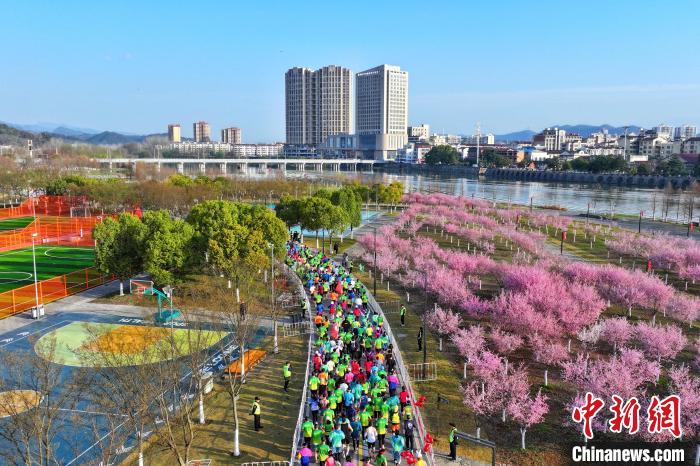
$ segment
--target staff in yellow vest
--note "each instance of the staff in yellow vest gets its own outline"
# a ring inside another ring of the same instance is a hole
[[[255,431],[259,431],[262,427],[261,422],[261,413],[260,398],[256,396],[253,404],[251,410],[250,414],[254,416],[254,427]]]
[[[283,366],[284,387],[284,391],[288,393],[288,389],[292,374],[291,369],[291,365],[290,361],[286,361],[286,362]]]

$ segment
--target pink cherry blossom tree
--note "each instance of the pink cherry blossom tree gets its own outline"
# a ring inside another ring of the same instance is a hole
[[[666,311],[673,318],[687,323],[692,327],[694,321],[700,317],[700,300],[684,293],[677,292],[668,302],[666,307]]]
[[[521,439],[521,448],[526,449],[526,435],[527,431],[530,427],[543,421],[545,416],[550,411],[547,402],[547,397],[539,392],[535,397],[531,397],[527,394],[511,399],[507,407],[508,414],[516,421],[520,427]]]
[[[506,356],[520,348],[523,344],[523,338],[517,335],[504,331],[497,327],[491,331],[490,338],[495,348],[498,353]]]
[[[530,343],[533,349],[533,353],[535,360],[545,365],[544,374],[544,386],[548,386],[548,374],[549,366],[554,365],[559,365],[569,359],[569,354],[565,346],[557,342],[546,341],[538,337],[530,338]]]
[[[661,326],[654,326],[641,321],[635,328],[635,335],[641,344],[643,351],[648,357],[656,359],[658,361],[673,359],[685,346],[687,341],[679,327],[673,325]]]
[[[618,347],[626,345],[632,337],[634,332],[634,328],[625,317],[616,317],[603,320],[603,325],[601,335],[601,339],[613,346],[613,352],[617,353]]]
[[[429,311],[425,316],[426,323],[429,328],[438,334],[439,338],[439,350],[442,351],[442,342],[444,337],[457,331],[461,323],[461,319],[459,315],[449,310],[444,309],[436,305],[433,310]]]
[[[484,385],[478,381],[474,381],[463,387],[462,386],[463,400],[464,404],[474,412],[476,420],[476,437],[480,439],[481,423],[481,419],[491,416],[498,412],[501,404],[498,391],[498,387],[490,385]]]
[[[460,355],[468,362],[482,351],[485,345],[484,329],[479,325],[472,325],[465,329],[458,329],[451,335],[451,340],[457,349]]]
[[[670,368],[669,375],[671,380],[670,393],[679,396],[681,404],[681,425],[683,429],[683,435],[687,438],[697,437],[700,436],[700,378],[692,375],[686,366]],[[696,465],[700,460],[700,444],[696,444]]]

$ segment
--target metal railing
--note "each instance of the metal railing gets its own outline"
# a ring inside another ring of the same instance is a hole
[[[395,338],[388,320],[384,314],[382,309],[368,289],[367,291],[368,303],[373,310],[381,315],[384,319],[384,325],[393,347],[393,353],[401,380],[406,387],[412,401],[416,400],[415,395],[407,369],[402,357],[399,345]],[[417,443],[422,450],[427,431],[422,418],[422,409],[414,405],[414,418],[418,432],[418,439]],[[431,455],[424,458],[429,464],[435,464],[432,455],[432,447],[431,450]]]
[[[308,319],[309,329],[312,329],[307,333],[309,334],[307,351],[306,366],[302,396],[297,420],[293,437],[293,441],[290,461],[278,461],[267,463],[244,463],[244,465],[253,466],[288,466],[293,465],[296,459],[298,448],[302,441],[301,434],[301,426],[307,402],[308,383],[311,365],[311,359],[313,340],[313,323],[310,310],[311,309],[309,300],[301,280],[295,271],[285,265],[287,269],[294,277],[293,281],[306,302],[306,315]]]

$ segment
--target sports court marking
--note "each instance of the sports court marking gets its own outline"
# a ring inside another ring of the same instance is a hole
[[[17,271],[18,272],[6,271],[0,271],[0,284],[5,284],[18,283],[30,280],[33,278],[33,273]],[[4,277],[8,275],[21,275],[24,277],[15,279],[9,278]]]
[[[21,328],[0,335],[0,348],[4,348],[17,343],[18,349],[27,350],[33,353],[33,357],[42,357],[36,354],[36,342],[26,340],[33,336],[42,336],[57,331],[56,327],[65,326],[72,324],[102,325],[105,331],[121,327],[131,327],[139,324],[143,327],[150,328],[162,328],[158,326],[152,326],[146,320],[115,316],[86,315],[81,313],[62,313],[47,316],[46,321],[36,321],[29,324],[25,331]],[[128,415],[90,410],[90,406],[84,406],[85,410],[65,408],[57,408],[61,411],[68,413],[73,412],[82,416],[104,416],[113,418],[118,425],[111,429],[99,438],[94,437],[94,443],[81,445],[84,450],[63,456],[62,464],[75,466],[82,463],[84,458],[92,458],[94,449],[104,447],[105,440],[116,431],[123,430],[128,420]],[[207,374],[223,368],[230,361],[226,358],[235,353],[238,347],[229,340],[230,332],[219,332],[204,329],[212,334],[203,336],[210,345],[205,360],[193,372]],[[193,399],[196,393],[182,393],[182,399],[172,399],[172,410],[180,409],[185,398]],[[181,375],[180,382],[184,382],[193,375],[192,369]],[[125,452],[134,440],[132,435],[123,446]],[[175,327],[174,331],[188,332],[189,328],[179,328]],[[120,451],[112,452],[121,458]],[[154,426],[150,426],[148,430],[150,435]],[[167,389],[161,395],[166,394],[172,390]],[[174,330],[166,326],[169,332]],[[99,336],[93,333],[92,338]],[[190,329],[194,331],[200,331],[200,329]],[[122,422],[118,421],[122,416]],[[55,318],[56,322],[52,323]]]
[[[70,249],[65,249],[65,247],[50,247],[43,252],[45,256],[57,259],[64,260],[83,261],[94,258],[93,248],[77,247],[70,247]],[[83,252],[83,254],[74,254],[73,251],[79,252]],[[56,254],[52,251],[58,252]]]
[[[33,390],[7,390],[9,391],[0,392],[0,400],[2,408],[0,408],[0,419],[20,414],[35,408],[41,403],[42,397],[40,393]],[[12,405],[12,407],[8,409],[8,405]]]
[[[194,338],[206,348],[210,348],[228,336],[230,332],[183,328],[171,329],[163,327],[147,325],[124,325],[117,323],[73,321],[66,325],[46,333],[38,339],[33,348],[37,355],[56,364],[77,367],[98,367],[105,364],[105,360],[98,355],[105,354],[109,365],[128,366],[146,364],[171,359],[171,354],[163,349],[169,345],[171,333],[178,350],[177,357],[189,355],[194,349],[190,342]],[[195,337],[191,332],[197,332]]]
[[[104,416],[127,417],[129,416],[125,414],[108,413],[86,410],[73,409],[63,408],[57,408],[58,411],[71,412],[75,412],[84,414],[99,415]]]
[[[6,338],[0,341],[6,343],[0,346],[1,349],[7,346],[17,342],[25,339],[34,334],[44,331],[70,321],[64,320],[57,323],[40,329],[33,332],[20,332],[18,335],[19,338],[10,337],[6,337]]]

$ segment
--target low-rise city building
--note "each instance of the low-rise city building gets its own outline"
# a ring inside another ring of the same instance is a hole
[[[413,143],[420,142],[428,141],[430,138],[430,125],[426,124],[422,124],[417,126],[409,126],[407,130],[408,136],[408,141]]]

